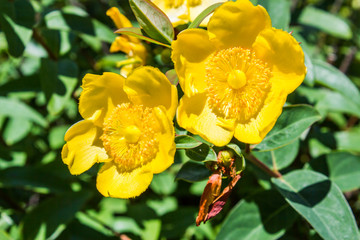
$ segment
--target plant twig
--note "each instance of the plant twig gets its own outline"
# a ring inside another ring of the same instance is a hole
[[[282,176],[281,173],[276,170],[272,170],[266,165],[258,159],[252,154],[251,153],[251,149],[249,144],[246,144],[245,149],[246,154],[245,158],[249,160],[255,165],[261,169],[265,172],[272,177],[279,178],[283,177]]]
[[[51,59],[56,61],[57,60],[57,56],[53,53],[46,43],[42,36],[39,33],[37,29],[33,29],[33,36],[36,41],[45,49],[48,54],[48,55]]]
[[[340,71],[344,73],[346,73],[348,69],[351,64],[351,63],[354,58],[357,51],[357,47],[355,46],[351,46],[353,47],[350,47],[349,51],[343,60],[339,68]]]

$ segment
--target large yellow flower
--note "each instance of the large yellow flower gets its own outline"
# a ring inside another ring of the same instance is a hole
[[[216,10],[209,22],[207,31],[202,29],[188,29],[179,34],[177,40],[172,43],[173,52],[172,57],[184,95],[180,101],[177,115],[177,119],[180,126],[218,146],[226,145],[234,137],[243,142],[253,144],[259,143],[272,128],[282,111],[282,107],[286,100],[287,95],[296,89],[302,82],[306,73],[304,62],[304,54],[298,42],[287,32],[272,28],[270,16],[262,6],[253,6],[251,2],[247,0],[225,3]]]
[[[120,75],[108,72],[101,75],[86,74],[83,80],[82,91],[79,102],[79,112],[84,119],[70,127],[65,135],[65,144],[62,151],[63,162],[68,165],[71,174],[80,174],[87,170],[94,164],[98,162],[105,162],[98,173],[97,182],[97,187],[100,193],[106,196],[122,198],[129,198],[137,196],[146,190],[153,178],[153,174],[162,172],[172,164],[175,152],[173,119],[177,105],[177,90],[159,70],[151,67],[141,67],[134,70],[132,74],[126,79]]]
[[[179,25],[184,24],[191,22],[204,10],[208,7],[214,4],[220,2],[224,2],[228,0],[151,0],[154,4],[158,6],[169,18],[173,25],[175,27]],[[199,26],[206,26],[210,17],[206,17]]]
[[[121,72],[122,75],[127,76],[134,68],[145,64],[146,62],[147,52],[145,47],[138,38],[130,36],[123,35],[117,37],[110,47],[110,52],[118,52],[120,51],[125,53],[130,59],[120,62],[119,61],[119,65],[123,65]],[[113,7],[107,10],[106,14],[111,18],[118,29],[122,28],[133,27],[130,21],[122,14],[120,12],[117,7]]]

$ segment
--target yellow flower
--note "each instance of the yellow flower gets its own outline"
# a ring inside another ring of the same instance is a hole
[[[121,71],[122,75],[127,76],[134,68],[145,64],[146,60],[147,52],[145,47],[138,38],[130,36],[123,35],[123,36],[116,37],[115,41],[112,44],[110,48],[110,52],[118,52],[120,51],[125,53],[130,59],[120,62],[119,61],[119,66],[124,66]],[[111,7],[106,13],[113,21],[118,29],[123,28],[129,27],[133,27],[130,21],[122,14],[120,12],[117,7]]]
[[[175,27],[179,25],[184,24],[191,22],[204,10],[208,7],[216,3],[228,1],[226,0],[151,0],[154,4],[158,6],[169,18],[173,25]],[[206,26],[209,20],[209,17],[206,17],[200,25],[201,26]]]
[[[181,32],[172,44],[173,51],[172,56],[182,89],[185,93],[180,101],[177,113],[177,119],[180,126],[216,145],[221,146],[225,145],[234,137],[243,142],[253,144],[259,143],[272,128],[282,111],[282,107],[286,100],[287,95],[295,90],[302,82],[306,73],[303,51],[296,40],[287,32],[272,28],[270,16],[262,6],[253,6],[251,2],[247,0],[225,3],[216,10],[210,20],[206,30],[200,29],[189,29]]]
[[[174,128],[172,122],[177,106],[177,90],[159,70],[151,67],[141,67],[134,70],[127,79],[118,74],[107,72],[101,75],[86,74],[83,79],[82,92],[79,101],[79,112],[84,119],[70,127],[65,135],[66,144],[63,146],[62,153],[63,162],[68,165],[71,174],[80,174],[92,167],[96,162],[104,163],[97,176],[97,187],[100,193],[106,196],[122,198],[129,198],[137,196],[146,190],[153,178],[153,174],[162,172],[172,164],[176,148],[174,142]]]

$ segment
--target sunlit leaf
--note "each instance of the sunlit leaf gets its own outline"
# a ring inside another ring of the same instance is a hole
[[[115,33],[127,35],[139,38],[139,39],[154,43],[155,44],[163,46],[170,48],[171,48],[171,46],[167,44],[165,44],[156,40],[151,38],[144,35],[143,34],[140,28],[130,27],[126,27],[128,28],[122,28],[115,31]]]
[[[285,198],[288,203],[312,225],[319,235],[325,239],[331,239],[335,240],[340,239],[358,239],[360,238],[357,226],[353,215],[347,202],[338,186],[332,182],[325,176],[319,173],[307,170],[297,170],[286,174],[283,178],[273,179],[272,180],[278,190]]]
[[[194,148],[192,148],[186,149],[186,154],[190,159],[198,161],[217,161],[217,156],[215,152],[212,147],[210,147],[206,144],[204,143]]]
[[[285,233],[286,228],[290,227],[297,217],[297,213],[286,203],[280,194],[273,190],[269,191],[264,191],[239,202],[231,211],[225,220],[216,239],[221,240],[239,239],[239,235],[244,240],[263,239],[261,240],[272,239],[277,239]]]
[[[278,29],[287,30],[288,30],[290,22],[290,13],[291,1],[289,0],[258,0],[258,4],[263,6],[268,12],[271,18],[272,26]]]
[[[267,151],[279,148],[289,144],[296,140],[303,132],[315,122],[321,118],[318,112],[312,107],[308,105],[295,105],[291,106],[284,107],[283,112],[277,121],[274,127],[268,134],[260,144],[256,145],[256,149],[263,151]]]
[[[360,187],[360,156],[356,155],[346,152],[334,152],[320,158],[312,160],[310,163],[311,168],[328,176],[331,180],[337,184],[342,191],[349,191],[354,190]]]
[[[274,150],[263,152],[258,152],[254,151],[252,152],[255,157],[256,157],[265,164],[271,169],[280,170],[289,166],[295,159],[298,153],[299,149],[299,141],[294,141],[294,142],[283,147]]]
[[[17,100],[3,97],[0,97],[0,115],[16,118],[20,118],[27,119],[41,126],[46,127],[48,123],[42,115],[24,103]]]
[[[197,147],[201,145],[202,143],[194,138],[190,136],[186,135],[180,135],[175,137],[176,148],[179,149],[189,149]]]
[[[333,36],[344,39],[351,39],[352,35],[351,29],[348,23],[343,19],[335,15],[325,11],[321,9],[315,8],[311,6],[307,6],[302,12],[299,18],[299,23],[313,27],[314,27]]]
[[[148,0],[129,0],[130,5],[137,19],[139,24],[147,34],[149,36],[154,39],[164,43],[171,43],[174,38],[174,30],[172,25],[170,21],[166,15],[156,6],[152,2]]]

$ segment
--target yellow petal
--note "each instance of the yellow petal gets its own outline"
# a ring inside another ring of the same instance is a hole
[[[168,117],[171,119],[174,117],[177,105],[177,91],[175,86],[171,84],[164,74],[158,69],[148,66],[144,67],[140,67],[134,70],[131,74],[126,80],[124,86],[124,90],[133,103],[140,105],[143,105],[147,107],[155,107],[161,105],[166,108]]]
[[[97,162],[103,162],[108,161],[108,157],[100,139],[98,138],[102,135],[102,130],[94,125],[92,121],[84,120],[77,123],[70,127],[66,133],[64,138],[67,143],[64,146],[62,150],[62,158],[64,163],[68,165],[71,174],[75,175],[80,174],[92,167],[93,164]]]
[[[110,17],[113,21],[117,28],[132,27],[132,25],[130,21],[122,14],[120,12],[117,7],[113,7],[108,10],[107,9],[106,15]]]
[[[82,85],[83,91],[80,96],[79,103],[79,111],[82,117],[85,119],[92,117],[96,111],[101,111],[101,115],[96,123],[98,125],[103,122],[104,117],[108,117],[111,113],[114,107],[121,103],[130,102],[126,94],[123,90],[123,86],[125,79],[121,75],[108,72],[106,72],[102,75],[86,74],[83,79],[83,83]]]
[[[110,48],[110,52],[118,52],[120,51],[125,53],[128,54],[132,51],[131,45],[129,40],[130,39],[124,36],[118,36],[120,37],[116,37],[114,42],[111,44]]]
[[[158,7],[167,15],[171,22],[174,28],[175,27],[179,25],[184,24],[185,24],[189,22],[189,12],[187,7],[183,0],[182,4],[181,2],[174,3],[174,1],[172,5],[169,1],[159,0],[150,0]]]
[[[208,24],[208,30],[210,34],[218,43],[222,48],[226,48],[238,46],[248,48],[250,48],[255,39],[259,33],[261,31],[267,28],[271,28],[271,20],[265,9],[261,6],[253,6],[251,2],[247,0],[240,0],[235,2],[228,1],[216,9]]]
[[[185,129],[193,133],[201,136],[201,137],[217,146],[223,146],[230,142],[233,136],[234,132],[234,121],[226,121],[219,117],[209,108],[206,97],[206,93],[201,93],[203,94],[198,94],[192,97],[188,97],[184,95],[180,101],[177,113],[177,120],[179,125]]]
[[[174,157],[176,149],[176,146],[174,141],[175,133],[173,124],[172,119],[170,120],[166,115],[165,109],[162,107],[154,108],[154,112],[159,122],[162,129],[161,134],[158,138],[159,138],[159,150],[155,158],[151,163],[153,173],[158,173],[162,172],[168,168],[174,161]]]
[[[267,29],[260,33],[254,43],[253,48],[257,57],[268,63],[268,64],[272,69],[272,77],[271,81],[273,85],[277,85],[288,93],[293,92],[302,82],[306,73],[306,68],[304,62],[304,54],[298,42],[288,33],[284,31],[276,29]]]
[[[239,123],[236,125],[234,137],[238,139],[239,141],[250,144],[256,144],[261,142],[269,131],[272,129],[281,113],[284,104],[287,96],[286,92],[273,86],[264,102],[264,105],[256,116],[245,123]]]
[[[197,93],[205,92],[206,85],[204,80],[205,78],[205,62],[209,55],[215,51],[215,48],[213,44],[209,39],[208,35],[206,31],[202,29],[189,29],[180,33],[175,41],[172,42],[172,59],[174,63],[176,71],[178,75],[180,84],[184,92],[187,96],[191,96]]]
[[[119,172],[116,166],[113,162],[109,162],[104,164],[98,173],[96,185],[99,192],[103,195],[107,197],[124,198],[132,198],[138,196],[146,190],[152,181],[153,175],[151,171],[151,166],[147,165],[130,172]]]

